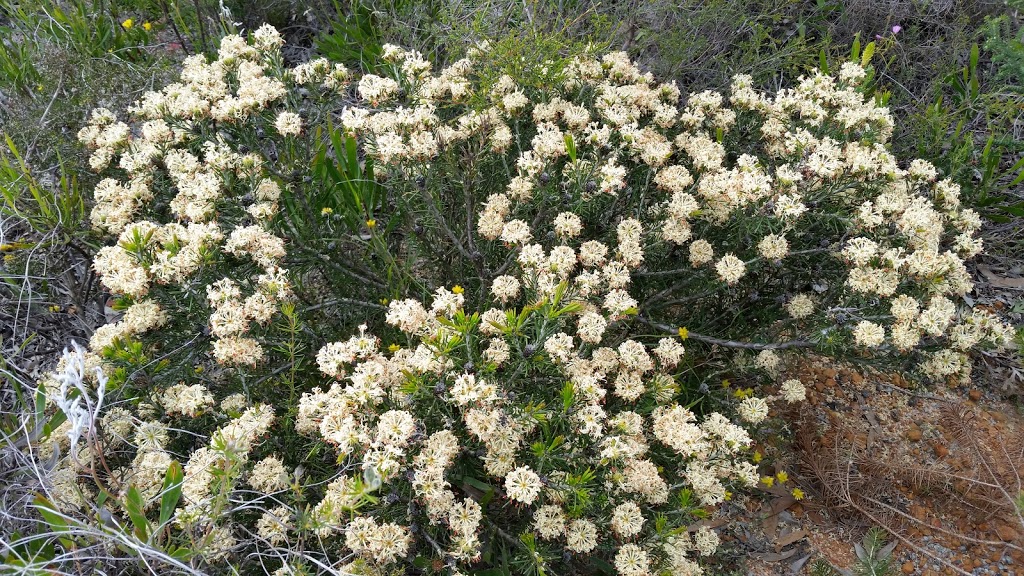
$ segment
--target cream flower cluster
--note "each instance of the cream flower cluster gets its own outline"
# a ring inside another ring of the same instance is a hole
[[[170,387],[162,394],[161,403],[168,414],[177,414],[192,417],[196,417],[207,408],[213,405],[214,401],[213,395],[203,386],[199,384],[191,385],[181,383]]]

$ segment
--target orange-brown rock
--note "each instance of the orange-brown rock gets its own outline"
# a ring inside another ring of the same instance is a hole
[[[912,516],[918,520],[924,520],[927,514],[926,508],[920,505],[913,504],[915,505],[911,505],[909,510]]]
[[[999,525],[996,529],[997,534],[1001,540],[1006,542],[1010,542],[1014,541],[1017,537],[1017,531],[1013,527],[1008,524],[1003,523]]]

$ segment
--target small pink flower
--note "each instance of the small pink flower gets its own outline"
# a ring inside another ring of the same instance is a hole
[[[903,28],[899,25],[894,25],[891,30],[894,35],[899,33],[902,29]]]

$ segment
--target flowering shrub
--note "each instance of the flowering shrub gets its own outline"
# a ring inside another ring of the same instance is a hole
[[[611,570],[624,575],[702,573],[700,558],[714,554],[719,536],[699,520],[760,477],[751,457],[753,435],[774,404],[803,401],[803,384],[787,375],[789,354],[802,349],[866,360],[904,362],[929,379],[969,378],[971,349],[1006,344],[1009,329],[989,312],[957,304],[973,288],[964,260],[981,252],[978,214],[959,204],[958,187],[922,160],[902,166],[886,149],[892,118],[862,87],[871,69],[847,62],[836,77],[815,74],[773,96],[756,91],[747,77],[736,76],[728,97],[707,91],[682,98],[675,84],[658,84],[620,53],[554,59],[526,70],[498,46],[481,45],[437,74],[420,54],[387,45],[381,68],[358,77],[323,58],[285,69],[278,32],[266,25],[249,38],[224,37],[217,60],[189,57],[179,82],[142,96],[130,125],[99,109],[79,138],[93,150],[90,165],[108,176],[96,187],[92,223],[118,240],[100,250],[93,266],[125,315],[97,331],[73,361],[97,371],[108,409],[75,415],[73,434],[53,433],[72,452],[55,469],[52,508],[79,519],[99,495],[128,520],[111,522],[170,564],[215,572],[231,571],[456,574],[512,565],[515,573]],[[738,403],[708,386],[727,377],[761,387],[737,390]],[[43,383],[63,408],[68,387]]]

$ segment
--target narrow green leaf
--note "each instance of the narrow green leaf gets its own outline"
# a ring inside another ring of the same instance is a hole
[[[144,541],[148,539],[149,529],[149,525],[144,512],[144,505],[141,495],[135,486],[130,486],[123,504],[135,528],[135,534],[139,539]]]
[[[1024,182],[1024,157],[1023,157],[1015,163],[1008,171],[1011,174],[1019,170],[1020,170],[1019,174],[1016,177],[1010,184],[1011,188],[1012,187]]]
[[[46,400],[45,385],[41,383],[37,391],[35,402],[35,408],[36,420],[37,422],[42,420],[45,414]]]
[[[463,479],[464,482],[484,492],[494,492],[494,487],[482,481],[472,477],[468,476],[464,476]]]

